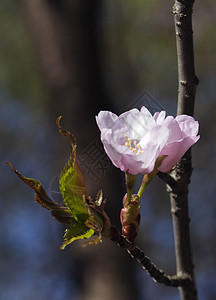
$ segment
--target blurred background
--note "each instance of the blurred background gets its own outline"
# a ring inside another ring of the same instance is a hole
[[[72,132],[77,139],[78,156],[87,182],[89,193],[94,197],[101,187],[107,200],[106,211],[118,227],[121,201],[125,191],[123,174],[109,163],[103,152],[95,119],[100,110],[111,110],[118,114],[130,108],[145,105],[153,111],[163,109],[175,116],[177,100],[177,69],[175,39],[171,2],[151,0],[139,1],[106,0],[102,1],[66,0],[1,0],[0,7],[0,177],[0,298],[4,300],[43,300],[48,299],[87,300],[132,300],[175,300],[179,299],[178,290],[157,284],[120,248],[108,241],[96,246],[80,247],[82,243],[76,242],[63,251],[59,249],[63,239],[64,228],[53,219],[48,212],[34,202],[34,193],[15,177],[4,161],[9,160],[23,175],[40,180],[53,199],[61,201],[58,188],[58,177],[70,153],[70,144],[58,132],[54,120],[62,114],[62,126]],[[215,1],[195,2],[193,18],[196,72],[200,82],[197,91],[195,117],[200,123],[201,140],[193,147],[193,171],[190,194],[191,237],[199,299],[214,300],[216,294],[215,281],[216,274],[215,179],[215,152],[216,132],[215,128],[216,98],[215,94],[216,68]],[[168,273],[175,274],[174,244],[169,199],[164,183],[156,177],[143,195],[141,227],[136,242],[156,264]]]

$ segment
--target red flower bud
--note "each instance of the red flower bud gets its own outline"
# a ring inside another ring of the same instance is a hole
[[[131,200],[129,203],[126,202],[127,194],[126,194],[123,199],[123,204],[124,206],[121,211],[120,218],[122,226],[122,233],[128,240],[133,241],[137,234],[139,228],[140,216],[140,200],[139,196],[135,195],[132,195]]]

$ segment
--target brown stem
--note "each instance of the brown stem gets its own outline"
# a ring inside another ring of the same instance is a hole
[[[193,270],[192,256],[190,242],[189,218],[188,211],[188,186],[190,182],[190,177],[192,172],[191,155],[191,151],[189,150],[180,161],[177,165],[175,169],[170,175],[175,180],[176,184],[168,184],[168,188],[170,193],[171,207],[174,231],[177,273],[178,276],[187,275],[192,279],[192,283],[189,287],[184,286],[180,287],[180,295],[182,300],[198,300]],[[178,107],[177,114],[185,114],[193,116],[194,111],[194,107],[196,87],[198,80],[195,74],[194,61],[193,36],[192,25],[192,15],[194,0],[175,0],[175,4],[173,10],[175,26],[177,51],[178,69],[178,79],[179,83],[178,96]]]
[[[190,288],[191,284],[193,284],[191,279],[189,275],[187,274],[183,274],[179,276],[175,275],[169,276],[171,275],[164,274],[166,273],[162,270],[158,269],[154,263],[152,263],[148,256],[146,256],[144,252],[138,247],[121,235],[116,236],[112,240],[118,244],[121,248],[126,249],[132,258],[135,258],[148,273],[153,279],[156,282],[161,283],[167,286],[178,287],[183,286],[189,288]]]
[[[169,187],[173,187],[172,188],[176,185],[176,181],[174,180],[170,174],[161,172],[158,172],[157,175],[160,179],[162,179],[165,183],[169,185]]]

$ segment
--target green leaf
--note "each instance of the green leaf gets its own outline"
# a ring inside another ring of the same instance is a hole
[[[65,205],[67,206],[70,211],[72,216],[76,219],[77,215],[84,214],[88,215],[88,211],[84,200],[87,195],[87,192],[85,187],[80,179],[79,175],[74,166],[74,160],[73,156],[71,156],[66,167],[64,169],[60,176],[59,183],[59,185],[60,191],[64,200]]]
[[[71,214],[73,220],[66,232],[65,237],[65,241],[61,248],[63,248],[70,243],[77,239],[89,238],[94,234],[94,230],[90,229],[86,226],[88,219],[89,221],[90,215],[86,203],[86,199],[88,195],[85,183],[84,177],[79,167],[76,157],[76,143],[74,138],[69,131],[62,130],[60,123],[61,116],[56,121],[60,132],[69,139],[72,147],[72,152],[70,156],[69,160],[65,167],[60,176],[59,185],[60,191],[62,195],[64,202]]]
[[[72,219],[70,211],[65,207],[49,198],[49,197],[39,181],[34,179],[28,178],[19,173],[18,171],[14,169],[13,165],[9,162],[7,162],[18,178],[19,178],[26,184],[35,191],[36,195],[35,196],[35,201],[50,211],[54,218],[55,218],[59,221],[66,224],[70,224]]]
[[[64,237],[64,242],[60,248],[60,249],[64,249],[67,245],[78,239],[84,239],[89,238],[94,234],[94,230],[88,228],[84,225],[78,222],[74,219],[71,225],[66,229]]]
[[[7,162],[16,175],[26,184],[33,189],[36,193],[35,201],[42,205],[46,209],[50,210],[51,214],[59,221],[66,224],[67,226],[66,232],[64,236],[64,242],[60,249],[64,249],[66,245],[67,245],[78,239],[90,238],[95,233],[99,235],[99,237],[93,239],[93,241],[88,244],[100,242],[100,233],[104,228],[104,223],[108,223],[107,218],[101,210],[102,208],[102,192],[95,203],[98,204],[97,209],[92,207],[94,204],[88,195],[85,182],[84,177],[79,167],[76,157],[76,143],[74,138],[69,131],[62,130],[60,123],[61,116],[56,121],[56,122],[60,132],[70,140],[72,148],[72,152],[66,165],[60,176],[59,185],[65,206],[54,201],[49,197],[39,181],[24,176],[14,169],[11,163]],[[100,204],[101,208],[99,208]]]
[[[85,213],[75,214],[76,218],[72,217],[71,211],[66,207],[50,199],[46,192],[39,181],[34,179],[28,178],[24,176],[16,170],[14,169],[13,165],[9,162],[7,162],[18,178],[19,178],[26,184],[35,191],[35,201],[43,207],[47,209],[51,212],[52,216],[60,222],[68,225],[64,237],[64,242],[60,249],[64,249],[66,245],[71,244],[74,240],[79,239],[90,238],[94,234],[94,230],[93,230],[86,226],[86,223],[90,217],[86,207]],[[84,199],[83,202],[84,204]]]

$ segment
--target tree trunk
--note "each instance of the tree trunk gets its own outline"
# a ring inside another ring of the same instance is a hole
[[[50,94],[50,100],[48,108],[50,118],[54,124],[56,116],[63,115],[62,126],[72,132],[77,139],[78,149],[86,149],[97,137],[99,140],[99,132],[95,123],[94,116],[102,109],[110,109],[108,97],[103,84],[103,74],[101,69],[100,41],[101,34],[99,23],[100,19],[101,1],[97,0],[92,1],[76,0],[71,1],[67,0],[20,0],[24,9],[24,12],[38,57],[45,84]],[[134,283],[134,269],[129,257],[109,241],[104,241],[101,245],[88,247],[83,249],[72,244],[71,250],[75,258],[78,270],[75,275],[80,279],[79,283],[80,287],[81,299],[85,300],[118,299],[137,299]],[[112,221],[118,224],[122,196],[119,173],[113,170],[103,180],[103,187],[107,200],[107,209]],[[98,182],[94,179],[88,180],[89,195],[94,196],[101,187],[102,181]],[[65,150],[61,148],[61,154]]]

